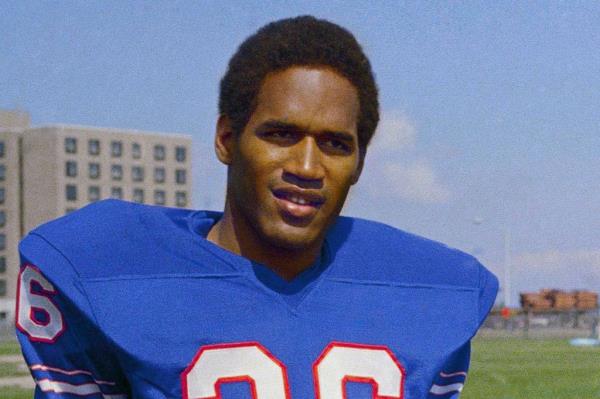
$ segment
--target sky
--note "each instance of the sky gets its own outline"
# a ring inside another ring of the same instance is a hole
[[[370,59],[380,91],[382,121],[367,154],[365,169],[358,184],[353,188],[343,213],[384,222],[474,254],[504,282],[506,259],[510,265],[510,303],[517,304],[519,292],[547,287],[600,290],[600,31],[600,3],[591,1],[553,2],[486,2],[246,1],[92,2],[4,1],[0,3],[0,108],[28,110],[33,125],[60,123],[182,133],[193,136],[194,208],[222,209],[226,168],[217,161],[212,146],[217,110],[218,85],[230,57],[245,38],[268,21],[307,13],[336,22],[354,33]]]

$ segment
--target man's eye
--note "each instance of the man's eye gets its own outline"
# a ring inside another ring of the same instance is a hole
[[[263,138],[264,137],[276,140],[292,140],[296,138],[296,134],[294,132],[283,130],[274,130],[272,131],[268,131],[263,134]]]
[[[341,140],[335,139],[328,139],[323,142],[323,146],[337,153],[350,153],[352,150],[351,146],[347,143]]]

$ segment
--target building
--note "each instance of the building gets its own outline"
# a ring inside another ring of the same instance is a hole
[[[0,111],[0,326],[12,320],[15,304],[16,284],[19,268],[18,241],[29,231],[40,224],[68,213],[92,202],[107,198],[116,198],[143,203],[177,207],[191,207],[191,137],[186,135],[155,133],[130,130],[64,125],[29,127],[29,115],[20,111]]]

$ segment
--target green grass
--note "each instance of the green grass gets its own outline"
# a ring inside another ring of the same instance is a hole
[[[460,399],[539,399],[543,398],[562,399],[587,399],[600,398],[600,347],[585,348],[569,346],[567,339],[557,340],[538,340],[495,338],[480,338],[473,341],[472,360],[468,380]]]
[[[33,394],[32,390],[19,388],[15,387],[0,387],[0,393],[2,399],[33,399]]]
[[[0,341],[0,355],[14,355],[21,354],[20,348],[16,340],[11,340],[9,341]]]

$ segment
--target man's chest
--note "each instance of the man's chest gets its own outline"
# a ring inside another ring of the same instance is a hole
[[[392,283],[325,279],[304,292],[292,305],[277,293],[243,276],[160,277],[86,281],[84,286],[90,298],[101,329],[115,345],[136,397],[225,398],[286,399],[317,398],[322,399],[376,397],[418,398],[426,396],[437,374],[447,359],[467,344],[477,325],[477,291],[452,287],[413,286]]]

